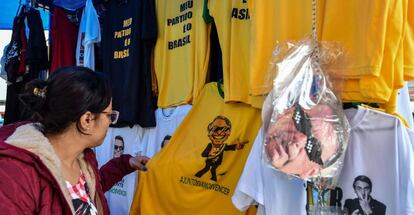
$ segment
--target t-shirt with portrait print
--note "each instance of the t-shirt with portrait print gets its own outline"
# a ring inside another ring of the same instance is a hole
[[[345,112],[350,123],[351,130],[349,142],[345,157],[343,169],[339,178],[338,185],[342,193],[342,198],[337,200],[337,205],[341,205],[349,214],[362,214],[371,212],[374,214],[410,214],[414,213],[414,169],[411,167],[414,162],[414,155],[412,141],[412,131],[408,130],[397,117],[378,111],[362,107],[358,107],[358,109],[347,109]]]
[[[166,146],[177,128],[181,123],[187,114],[191,109],[191,105],[180,105],[180,106],[169,108],[158,108],[155,113],[157,126],[153,128],[147,128],[143,129],[142,151],[143,155],[150,157],[152,157],[159,152],[162,148]]]
[[[109,128],[102,145],[95,147],[96,157],[100,168],[112,159],[120,156],[123,154],[129,154],[133,156],[137,155],[142,147],[141,144],[142,140],[143,128],[137,125],[131,128],[127,127],[121,128]],[[129,214],[129,210],[132,202],[137,180],[137,172],[135,172],[125,176],[105,193],[105,195],[111,215],[120,215]]]

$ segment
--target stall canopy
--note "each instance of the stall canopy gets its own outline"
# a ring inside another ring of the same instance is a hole
[[[2,0],[0,4],[0,30],[11,29],[12,29],[13,24],[13,20],[16,15],[17,11],[19,7],[19,0]],[[49,13],[48,11],[44,11],[44,9],[39,8],[38,10],[40,11],[43,23],[44,28],[45,30],[49,29]],[[20,1],[23,3],[26,1],[24,0]]]

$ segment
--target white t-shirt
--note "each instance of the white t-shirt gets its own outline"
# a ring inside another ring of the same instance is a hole
[[[139,125],[136,125],[132,128],[127,127],[125,128],[109,128],[106,136],[102,145],[95,148],[96,156],[100,167],[110,160],[116,155],[121,154],[129,154],[134,156],[140,153],[143,130]],[[129,214],[129,210],[132,203],[133,197],[135,192],[137,176],[137,171],[124,177],[121,181],[116,184],[108,191],[105,194],[111,214],[118,215],[122,215]],[[123,145],[123,151],[119,147]]]
[[[264,135],[263,133],[263,129],[260,129],[257,136],[252,149],[250,153],[243,172],[232,198],[233,203],[235,207],[242,211],[246,211],[251,204],[258,204],[258,214],[276,215],[281,214],[306,214],[306,195],[305,184],[302,180],[288,176],[271,168],[265,164],[262,158],[263,142]]]
[[[375,214],[414,214],[414,168],[413,149],[409,132],[404,126],[399,119],[391,115],[370,109],[359,107],[356,109],[349,109],[345,111],[351,127],[351,133],[343,167],[338,185],[343,193],[341,202],[343,207],[347,206],[349,214],[358,209],[361,215],[362,213],[357,196],[357,192],[353,186],[354,180],[359,183],[357,187],[360,191],[360,196],[368,196],[369,190],[371,191],[370,195],[372,199],[369,204]],[[368,180],[372,184],[370,189]],[[363,189],[367,192],[362,194]]]
[[[159,108],[155,111],[156,119],[156,127],[152,128],[144,128],[143,146],[142,153],[148,157],[152,157],[161,150],[161,148],[167,144],[169,140],[172,136],[175,131],[187,114],[191,109],[192,105],[183,105],[175,107],[163,109]]]
[[[79,29],[78,36],[76,52],[76,65],[80,66],[84,66],[89,68],[93,70],[95,69],[94,47],[94,43],[97,43],[101,41],[100,27],[97,13],[93,5],[92,0],[86,0],[86,4],[82,16]]]

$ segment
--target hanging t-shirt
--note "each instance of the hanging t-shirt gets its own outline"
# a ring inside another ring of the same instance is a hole
[[[123,154],[129,154],[133,156],[140,154],[142,135],[144,129],[137,125],[131,128],[109,128],[103,144],[95,148],[96,157],[100,167],[113,158],[121,156]],[[108,191],[105,194],[111,214],[120,215],[128,214],[133,198],[135,190],[137,177],[137,171],[124,177],[121,181],[117,183]]]
[[[162,108],[184,104],[189,104],[193,98],[197,97],[205,83],[209,60],[209,54],[210,50],[209,43],[210,27],[205,22],[202,15],[203,11],[203,0],[178,0],[174,1],[168,0],[156,0],[158,35],[154,53],[154,65],[159,88],[158,107]]]
[[[89,68],[95,71],[95,61],[94,44],[100,42],[101,38],[99,21],[98,18],[97,13],[93,5],[92,0],[87,0],[86,5],[83,12],[79,28],[77,44],[76,53],[76,64],[79,66],[84,66]]]
[[[28,36],[25,65],[27,69],[23,68],[22,71],[29,73],[25,75],[33,79],[37,78],[41,70],[46,70],[49,65],[47,48],[44,30],[42,21],[39,10],[32,10],[27,11],[27,26],[29,30],[26,33],[27,38]]]
[[[414,6],[414,2],[412,1],[408,1],[407,10],[408,10],[407,17],[407,22],[405,35],[403,43],[404,55],[404,79],[408,81],[414,79],[414,58],[412,57],[414,53],[414,15],[411,11]]]
[[[70,22],[64,10],[58,7],[55,7],[53,13],[51,24],[51,30],[50,34],[51,44],[51,66],[50,71],[53,72],[57,69],[61,67],[68,66],[72,66],[76,65],[76,61],[75,57],[77,40],[78,32],[78,28],[74,24]]]
[[[411,109],[410,104],[410,100],[408,87],[408,83],[406,82],[405,86],[399,90],[397,98],[397,113],[398,113],[406,120],[409,125],[410,128],[413,128],[414,123],[413,116],[413,112]]]
[[[377,1],[366,1],[362,5],[360,1],[352,0],[348,1],[317,1],[317,11],[316,28],[318,32],[318,36],[321,41],[330,41],[339,42],[345,51],[347,57],[345,62],[333,65],[329,68],[331,72],[335,72],[353,79],[347,80],[341,94],[343,99],[347,101],[359,101],[379,103],[391,103],[386,105],[387,111],[391,112],[395,111],[396,89],[402,86],[402,76],[409,72],[409,66],[402,70],[400,55],[410,56],[409,48],[405,45],[412,39],[403,37],[409,35],[404,29],[406,21],[404,17],[409,21],[409,14],[405,15],[405,10],[410,7],[410,2],[404,1],[385,0]],[[312,16],[311,2],[296,4],[300,1],[259,1],[251,0],[253,8],[252,16],[252,35],[251,52],[255,54],[250,57],[252,95],[259,95],[269,91],[272,81],[267,72],[269,61],[277,41],[293,40],[302,38],[311,32]],[[376,23],[372,25],[363,25],[359,23]],[[343,26],[338,32],[336,26]],[[404,48],[402,55],[400,47]],[[401,47],[404,38],[405,42]],[[276,26],[271,28],[266,26]]]
[[[250,43],[250,15],[247,0],[230,0],[226,1],[218,0],[204,0],[208,2],[208,12],[210,16],[212,16],[217,27],[218,36],[222,52],[223,68],[223,75],[224,87],[225,101],[235,101],[250,104],[249,97],[249,81],[250,75],[249,71]]]
[[[396,58],[395,58],[393,63],[394,71],[398,71],[396,73],[394,84],[394,89],[399,89],[403,87],[404,87],[404,78],[405,74],[404,67],[404,53],[405,55],[404,46],[404,41],[406,37],[407,28],[409,23],[408,22],[408,11],[411,11],[408,7],[409,1],[407,0],[403,0],[405,1],[401,1],[402,12],[402,17],[403,23],[399,25],[402,25],[402,36],[400,42],[399,40],[399,45]],[[412,48],[406,47],[407,50],[411,49]],[[408,51],[407,54],[409,53]]]
[[[170,140],[174,133],[176,129],[181,123],[187,114],[191,109],[191,105],[182,105],[177,107],[161,109],[163,108],[158,108],[155,113],[156,117],[156,122],[157,126],[153,128],[148,128],[144,129],[142,144],[143,147],[142,152],[144,156],[153,157],[157,153],[164,147],[165,147]]]
[[[346,71],[345,75],[352,77],[359,77],[363,75],[378,76],[380,73],[381,65],[385,54],[384,49],[386,45],[385,41],[388,37],[395,36],[397,37],[402,35],[394,35],[387,34],[387,29],[391,23],[387,22],[392,15],[388,13],[394,9],[397,10],[394,0],[367,1],[362,4],[356,0],[349,1],[326,1],[324,11],[324,15],[322,31],[322,40],[331,41],[340,41],[351,58],[346,64],[338,65],[337,69],[341,71]],[[360,23],[376,23],[374,24],[360,25]],[[390,42],[398,45],[399,40]],[[339,26],[343,26],[340,30],[336,30]],[[402,11],[399,7],[397,11]],[[349,13],[353,11],[352,15]]]
[[[273,169],[265,163],[262,157],[263,151],[264,134],[262,129],[260,129],[257,136],[252,149],[248,158],[241,177],[232,198],[233,203],[239,210],[244,211],[251,205],[258,204],[259,206],[258,214],[266,214],[270,215],[275,214],[306,214],[306,192],[304,183],[301,179],[294,178]]]
[[[351,134],[345,157],[344,164],[340,177],[338,186],[342,192],[342,198],[337,200],[348,213],[367,214],[410,214],[414,213],[414,169],[411,167],[414,162],[414,154],[412,145],[409,134],[407,130],[398,118],[381,112],[361,107],[357,109],[349,109],[345,111],[351,127]]]
[[[22,62],[21,56],[22,52],[22,33],[24,33],[25,25],[25,20],[24,22],[26,16],[25,11],[23,7],[18,16],[14,17],[13,24],[12,35],[11,40],[4,54],[4,69],[7,75],[7,80],[9,83],[13,83],[21,81],[21,76],[19,79],[19,73],[18,73],[20,66]]]
[[[156,27],[155,6],[153,0],[142,0],[138,1],[109,1],[103,25],[103,66],[104,72],[108,75],[111,82],[113,101],[113,108],[120,112],[117,126],[138,124],[144,127],[150,127],[155,126],[155,118],[154,114],[155,108],[152,101],[151,80],[151,54],[156,36]]]
[[[5,108],[4,121],[4,125],[10,124],[21,120],[22,107],[18,98],[18,96],[24,88],[26,82],[22,82],[22,78],[18,76],[17,72],[21,63],[21,54],[22,44],[21,35],[24,31],[25,25],[24,21],[25,17],[24,9],[23,8],[19,15],[14,18],[13,27],[12,37],[10,42],[5,51],[4,56],[4,69],[6,73],[7,78],[7,82],[12,84],[7,85],[6,104]]]
[[[278,42],[282,42],[288,40],[297,40],[301,39],[312,32],[312,1],[292,0],[287,1],[279,0],[266,1],[260,0],[249,0],[250,11],[249,12],[252,20],[250,50],[251,55],[249,59],[250,73],[250,87],[253,95],[262,95],[267,93],[271,89],[273,81],[268,75],[268,69],[272,54]],[[318,36],[320,36],[323,14],[324,1],[317,1],[317,24]]]
[[[404,71],[398,67],[394,67],[394,62],[398,53],[399,45],[403,38],[403,28],[405,20],[403,14],[405,4],[402,4],[403,1],[392,0],[383,2],[379,1],[372,5],[373,12],[378,13],[384,10],[382,14],[387,14],[384,24],[379,24],[367,29],[373,30],[376,29],[379,33],[375,32],[378,36],[382,34],[381,29],[383,25],[385,33],[382,42],[369,39],[368,45],[373,46],[366,50],[371,50],[370,53],[378,53],[371,56],[372,59],[369,67],[354,67],[354,63],[358,63],[360,59],[350,53],[348,57],[350,62],[342,65],[336,66],[331,71],[337,70],[341,73],[348,74],[348,68],[355,68],[361,71],[366,71],[353,78],[356,79],[347,80],[344,86],[344,89],[341,95],[343,100],[350,101],[360,101],[376,103],[388,103],[391,99],[392,103],[388,104],[386,108],[387,112],[395,112],[397,92],[392,90],[400,88],[397,77],[403,76]],[[359,7],[359,3],[355,2],[352,7]],[[331,40],[334,38],[326,37],[322,39]],[[362,49],[361,46],[354,50]],[[381,51],[381,55],[376,55]],[[339,36],[335,32],[334,35]]]
[[[34,79],[39,77],[40,70],[47,68],[48,64],[46,42],[42,22],[39,11],[33,9],[28,11],[23,7],[19,15],[14,20],[13,32],[11,42],[6,51],[5,62],[5,69],[7,73],[8,82],[11,83],[7,87],[5,118],[4,124],[9,124],[14,122],[27,120],[30,116],[28,113],[27,109],[19,100],[19,95],[24,90],[25,84]],[[27,20],[27,27],[25,24],[25,20]],[[25,30],[29,28],[29,32]]]
[[[232,205],[231,198],[260,125],[260,110],[251,107],[242,103],[224,103],[223,99],[219,94],[217,83],[213,82],[206,85],[190,111],[174,134],[167,146],[151,159],[147,164],[148,170],[140,173],[140,180],[131,210],[131,214],[172,214],[213,214],[243,214]]]

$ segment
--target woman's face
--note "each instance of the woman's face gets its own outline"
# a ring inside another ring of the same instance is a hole
[[[92,141],[92,147],[98,146],[102,144],[105,137],[110,124],[111,124],[112,103],[112,100],[109,105],[100,113],[96,114],[95,122],[94,127],[93,133],[91,133]]]

